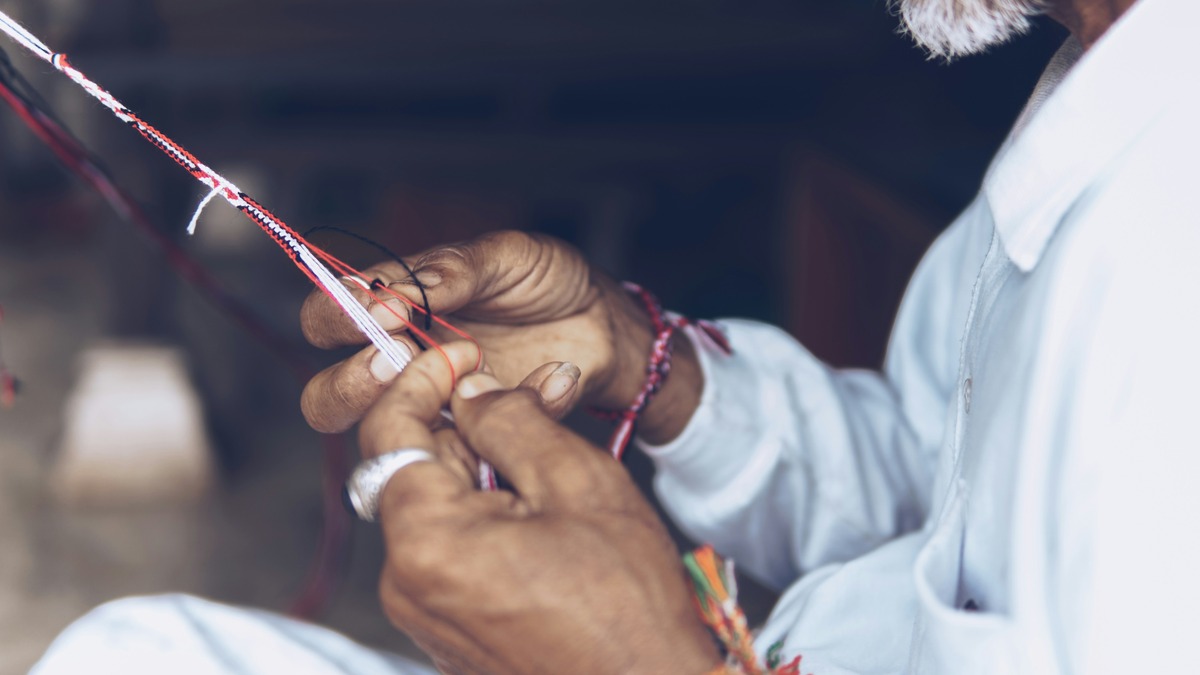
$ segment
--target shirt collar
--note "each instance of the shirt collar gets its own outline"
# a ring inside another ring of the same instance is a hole
[[[984,181],[983,192],[992,213],[997,233],[1010,259],[1024,272],[1033,269],[1058,225],[1076,200],[1112,161],[1183,92],[1194,87],[1196,57],[1189,33],[1200,26],[1200,3],[1195,0],[1140,0],[1084,55],[1074,38],[1069,39],[1051,62],[1030,101],[992,165]]]

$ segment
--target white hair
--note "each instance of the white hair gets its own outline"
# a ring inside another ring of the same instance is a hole
[[[908,34],[933,57],[949,61],[962,56],[980,53],[993,46],[1001,44],[1028,31],[1031,26],[1031,20],[1045,11],[1048,0],[888,0],[891,7],[898,12],[902,20],[902,31]]]

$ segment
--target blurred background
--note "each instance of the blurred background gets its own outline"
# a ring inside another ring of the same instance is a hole
[[[747,316],[782,325],[833,364],[878,367],[900,292],[922,252],[976,191],[986,165],[1065,32],[1048,22],[1014,45],[950,66],[928,61],[900,35],[882,0],[609,0],[602,2],[531,0],[0,0],[0,5],[111,92],[300,230],[327,224],[351,230],[405,254],[503,227],[551,233],[577,245],[601,268],[654,289],[669,307],[698,317]],[[7,108],[0,108],[0,345],[7,365],[25,384],[13,406],[0,413],[0,673],[24,672],[65,624],[102,601],[130,594],[182,590],[241,604],[285,610],[302,590],[318,547],[322,524],[320,439],[306,428],[296,406],[300,388],[286,367],[175,276],[160,250],[63,169]],[[53,487],[88,351],[105,346],[164,345],[199,393],[214,476],[178,499],[76,498]],[[45,64],[0,41],[17,66],[166,232],[282,333],[300,343],[297,313],[308,283],[266,236],[224,204],[210,206],[192,239],[181,234],[204,189]],[[331,595],[317,619],[364,642],[404,652],[412,648],[387,625],[374,595],[381,548],[375,528],[355,525]],[[370,264],[378,254],[346,237],[321,233],[315,241],[355,264]],[[770,593],[752,588],[749,602],[759,617],[770,605]],[[634,456],[630,469],[648,484],[651,468]],[[576,419],[584,431],[603,440],[604,425]],[[340,355],[309,352],[313,364],[330,363]]]

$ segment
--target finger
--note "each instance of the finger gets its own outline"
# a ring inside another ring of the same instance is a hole
[[[513,323],[545,321],[570,314],[594,299],[594,285],[590,283],[591,269],[579,252],[562,242],[549,237],[516,231],[498,231],[467,242],[431,250],[415,258],[414,268],[417,278],[426,282],[426,295],[437,312],[455,312],[467,319]],[[415,287],[405,291],[408,298],[415,299],[410,293]]]
[[[452,473],[468,487],[473,487],[478,479],[479,473],[478,456],[468,448],[455,428],[446,427],[432,431],[436,450],[435,454],[447,468]]]
[[[518,385],[536,391],[547,414],[554,419],[562,419],[572,408],[580,393],[578,385],[581,372],[577,366],[568,362],[550,362],[536,369]]]
[[[346,430],[358,422],[370,407],[397,376],[399,372],[385,355],[374,347],[368,347],[357,354],[320,372],[307,383],[301,397],[301,409],[310,426],[322,433],[338,433]],[[415,347],[408,338],[394,337],[398,345],[410,355],[416,352]]]
[[[505,391],[494,377],[485,373],[474,373],[462,379],[450,401],[459,432],[473,450],[483,459],[493,464],[512,484],[519,494],[536,508],[549,500],[574,494],[592,484],[617,465],[607,455],[548,416],[535,392],[527,387]]]
[[[301,329],[306,339],[315,346],[322,348],[331,348],[366,343],[366,339],[340,306],[321,289],[314,289],[306,299],[301,310]],[[376,302],[371,296],[380,294],[365,287],[360,282],[364,281],[368,284],[378,278],[386,284],[399,282],[408,277],[408,272],[399,264],[393,261],[386,261],[362,270],[363,279],[343,278],[343,282],[350,290],[352,295],[364,306],[369,308]]]
[[[364,456],[371,457],[402,447],[419,447],[430,449],[434,447],[431,427],[438,419],[452,392],[456,374],[470,373],[480,364],[480,354],[475,343],[460,341],[444,344],[440,350],[431,350],[418,355],[383,393],[364,418],[360,427],[360,448]]]
[[[360,450],[364,458],[376,457],[401,448],[420,448],[436,453],[441,450],[433,428],[450,395],[454,381],[452,373],[470,371],[478,361],[479,354],[475,345],[467,341],[446,344],[441,351],[430,351],[418,355],[383,393],[361,422],[359,433]],[[380,518],[386,523],[407,505],[423,503],[432,504],[451,502],[471,492],[472,480],[465,480],[441,460],[434,462],[422,462],[408,466],[393,475],[385,486],[381,498]]]

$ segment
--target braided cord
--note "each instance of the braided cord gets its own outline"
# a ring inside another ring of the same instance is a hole
[[[0,30],[35,55],[52,65],[161,151],[170,157],[200,182],[219,194],[231,205],[238,209],[270,236],[292,258],[293,262],[347,314],[358,328],[388,359],[398,370],[404,368],[411,359],[407,352],[399,348],[387,333],[321,261],[304,238],[230,181],[200,161],[196,157],[165,134],[142,119],[109,93],[72,65],[65,54],[54,52],[9,16],[0,11]]]

